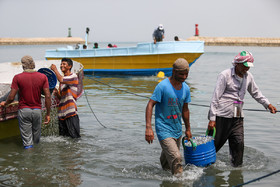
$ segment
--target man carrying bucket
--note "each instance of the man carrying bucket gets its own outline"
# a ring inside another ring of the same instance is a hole
[[[182,161],[182,157],[180,152],[180,148],[182,132],[182,123],[181,118],[183,118],[185,125],[186,129],[185,134],[189,140],[192,137],[189,120],[189,112],[188,103],[191,101],[190,90],[189,86],[184,82],[188,76],[189,68],[188,62],[184,58],[179,58],[174,62],[172,76],[161,81],[156,87],[152,96],[147,105],[146,110],[146,124],[145,139],[149,144],[153,143],[154,135],[151,123],[153,108],[156,104],[155,113],[155,127],[158,139],[162,148],[162,152],[160,158],[161,165],[164,170],[171,170],[172,174],[180,174],[183,172]]]
[[[234,167],[241,166],[243,162],[244,142],[244,136],[243,119],[244,117],[242,109],[244,101],[244,97],[247,90],[254,99],[265,107],[269,109],[271,113],[276,113],[276,109],[261,92],[256,84],[252,75],[248,70],[253,66],[254,59],[251,53],[247,51],[242,51],[234,58],[233,63],[233,67],[229,69],[225,70],[219,74],[214,92],[213,94],[208,117],[209,119],[208,129],[212,129],[216,126],[216,131],[215,142],[216,152],[218,152],[228,139],[229,143],[229,147],[231,156],[231,162]]]

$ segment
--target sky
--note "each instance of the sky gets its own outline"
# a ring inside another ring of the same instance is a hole
[[[200,36],[219,37],[275,37],[280,38],[280,0],[172,0],[0,0],[0,38],[13,37],[68,37],[68,28],[71,28],[71,36],[85,38],[86,27],[90,28],[88,42],[105,42],[109,41],[122,42],[145,42],[152,41],[152,34],[154,30],[159,24],[163,24],[165,31],[165,41],[172,40],[176,36],[182,39],[187,39],[195,34],[195,24],[198,24],[199,32]]]

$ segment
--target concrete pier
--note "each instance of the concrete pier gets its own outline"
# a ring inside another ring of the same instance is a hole
[[[67,37],[63,38],[0,38],[0,45],[46,45],[65,44],[78,44],[76,43],[84,44],[85,42],[85,40],[81,38],[77,37]]]
[[[187,41],[195,41],[197,40],[204,41],[206,46],[252,46],[273,47],[280,47],[280,38],[273,38],[251,37],[208,37],[198,36],[194,36],[189,38],[188,37]],[[85,40],[81,38],[77,37],[66,37],[64,38],[0,38],[0,45],[45,45],[66,44],[78,44],[76,43],[84,44]]]
[[[188,37],[187,41],[195,41],[197,40],[204,41],[206,46],[252,46],[271,47],[280,47],[280,38],[271,38],[251,37],[208,37],[198,36],[194,36],[189,38]]]

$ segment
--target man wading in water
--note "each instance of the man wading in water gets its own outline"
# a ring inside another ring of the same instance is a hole
[[[24,148],[27,149],[33,148],[34,143],[39,143],[41,135],[42,112],[41,111],[41,93],[43,92],[45,96],[45,104],[47,112],[45,118],[45,124],[48,124],[50,121],[50,117],[51,97],[49,89],[49,83],[47,77],[43,74],[35,71],[35,62],[31,56],[27,55],[27,56],[22,57],[21,61],[23,70],[23,72],[14,76],[11,87],[11,91],[6,101],[1,102],[0,106],[6,106],[14,101],[17,92],[19,96],[18,121]]]
[[[182,161],[182,157],[180,151],[180,147],[182,135],[182,123],[181,118],[183,118],[186,127],[185,134],[189,140],[192,136],[189,120],[189,112],[188,103],[191,101],[190,90],[189,86],[184,82],[188,76],[189,68],[188,62],[184,58],[179,58],[174,62],[173,67],[172,76],[161,81],[156,87],[152,96],[147,105],[146,110],[146,124],[145,139],[149,144],[153,142],[154,138],[154,134],[151,123],[153,108],[156,104],[155,113],[155,127],[158,139],[162,148],[162,152],[160,158],[161,165],[164,170],[171,170],[172,174],[180,174],[183,172]]]
[[[59,82],[60,82],[59,89],[59,90],[54,89],[54,92],[60,100],[58,112],[59,124],[59,135],[65,136],[69,136],[73,138],[79,138],[80,136],[80,125],[79,118],[77,112],[77,107],[76,102],[78,95],[78,85],[79,83],[77,74],[71,72],[71,70],[73,66],[73,62],[71,59],[67,58],[62,58],[60,68],[64,75],[64,76],[60,75],[55,65],[53,64],[52,63],[51,68],[55,73]]]
[[[208,115],[209,120],[208,129],[212,129],[216,126],[216,131],[215,142],[216,152],[218,152],[226,142],[228,139],[231,158],[231,163],[234,167],[241,166],[243,162],[244,142],[244,135],[243,120],[244,116],[242,110],[246,89],[254,99],[265,107],[269,109],[271,113],[276,113],[276,108],[270,104],[269,100],[263,95],[256,84],[252,75],[248,70],[253,66],[254,59],[251,53],[247,51],[242,51],[234,58],[233,63],[233,67],[229,69],[225,70],[219,74],[214,92],[212,97],[212,101],[210,105],[209,116]]]

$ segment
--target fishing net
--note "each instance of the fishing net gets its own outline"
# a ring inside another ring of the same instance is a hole
[[[41,135],[44,136],[57,136],[59,135],[58,120],[57,111],[58,113],[57,105],[58,107],[59,102],[58,98],[52,95],[51,98],[51,105],[50,120],[49,124],[44,124],[46,113],[45,102],[45,98],[43,97],[41,98],[42,106],[42,118]]]

